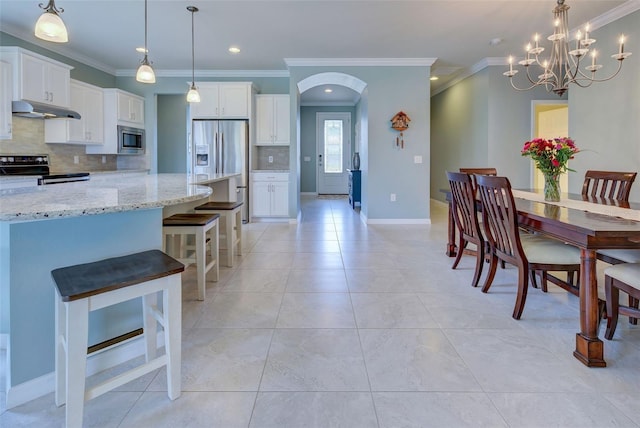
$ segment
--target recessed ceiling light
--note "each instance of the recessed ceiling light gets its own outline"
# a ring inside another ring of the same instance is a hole
[[[439,77],[437,76],[431,76],[430,79],[431,81],[435,81],[439,79]]]
[[[143,47],[137,47],[135,50],[140,53],[148,53],[148,50]]]
[[[240,48],[239,48],[235,46],[230,46],[232,47],[229,47],[228,51],[233,54],[237,54],[241,52]]]
[[[331,93],[334,91],[330,88],[326,88],[325,90],[324,88],[324,92],[327,93]]]

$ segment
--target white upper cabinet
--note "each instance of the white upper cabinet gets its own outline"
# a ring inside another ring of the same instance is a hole
[[[119,122],[126,122],[140,128],[144,128],[144,99],[140,97],[120,91],[117,91],[117,118]]]
[[[289,95],[256,95],[256,145],[290,145],[290,102]]]
[[[71,109],[76,111],[81,114],[81,119],[54,119],[45,121],[45,143],[51,143],[84,144],[104,144],[104,100],[103,89],[83,82],[75,81],[71,81]]]
[[[67,65],[17,47],[3,47],[0,51],[4,60],[12,64],[13,86],[13,100],[25,100],[65,107],[70,107],[70,71],[73,67]]]
[[[0,60],[0,139],[12,139],[12,71],[10,64]]]
[[[218,118],[249,119],[250,115],[251,83],[245,82],[201,82],[196,84],[201,97],[201,103],[190,103],[191,117],[194,119],[214,119]]]

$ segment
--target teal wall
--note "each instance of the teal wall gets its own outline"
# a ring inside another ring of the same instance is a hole
[[[299,102],[296,96],[297,83],[312,75],[329,71],[347,74],[366,82],[368,103],[368,139],[362,142],[361,157],[366,156],[362,161],[363,179],[363,205],[361,213],[370,221],[406,220],[424,222],[430,218],[429,205],[429,157],[430,149],[429,80],[430,66],[414,67],[352,66],[348,67],[290,67],[290,92],[292,96],[292,135],[296,135],[300,114]],[[401,110],[411,118],[410,128],[404,133],[405,149],[396,148],[395,141],[398,133],[390,128],[390,119]],[[300,151],[299,141],[291,146],[291,168],[294,176],[298,176]],[[296,200],[299,193],[299,183],[294,183],[290,188],[290,200]],[[290,217],[297,216],[298,206],[291,206]],[[414,164],[413,160],[416,155],[422,156],[423,164]],[[397,194],[397,202],[390,202],[390,193]]]
[[[531,163],[520,155],[521,146],[531,138],[532,100],[557,100],[562,98],[541,88],[529,91],[517,91],[512,88],[507,78],[502,75],[505,68],[501,66],[490,66],[432,97],[432,153],[431,194],[434,199],[444,200],[444,194],[439,190],[449,188],[445,171],[456,171],[461,167],[495,167],[500,175],[508,176],[514,187],[530,187]]]
[[[42,55],[69,65],[75,67],[71,71],[71,78],[101,87],[107,88],[110,87],[115,87],[115,76],[98,69],[89,66],[36,45],[15,37],[0,31],[0,46],[17,46]]]
[[[55,286],[50,273],[54,269],[123,255],[123,248],[130,253],[161,247],[161,236],[158,232],[162,222],[162,209],[152,209],[116,213],[17,223],[2,223],[2,241],[7,250],[0,253],[3,279],[0,296],[10,298],[8,319],[3,320],[2,330],[10,328],[9,347],[11,353],[9,373],[10,386],[14,386],[50,373],[54,371],[55,329],[54,317],[55,299]],[[89,346],[141,327],[142,319],[139,298],[93,312],[90,317]]]
[[[187,101],[183,93],[178,95],[157,95],[157,101],[158,139],[157,154],[158,152],[157,169],[157,173],[187,173]]]
[[[585,171],[590,169],[640,172],[640,10],[610,24],[591,33],[597,41],[596,48],[603,54],[598,62],[606,66],[597,73],[605,77],[613,71],[617,61],[610,58],[610,54],[617,53],[617,40],[622,32],[626,37],[625,49],[634,52],[632,56],[625,60],[620,74],[610,81],[593,84],[590,88],[569,90],[569,132],[582,152],[577,154],[570,166],[577,171],[569,174],[569,191],[579,194]],[[630,200],[640,202],[640,185],[637,178],[631,191]]]
[[[304,193],[313,193],[317,192],[316,182],[317,176],[316,112],[346,112],[351,114],[351,141],[354,142],[355,107],[343,106],[325,107],[327,106],[303,106],[300,110],[300,156],[301,160],[300,179],[300,191]],[[311,158],[310,162],[304,162],[305,155]]]

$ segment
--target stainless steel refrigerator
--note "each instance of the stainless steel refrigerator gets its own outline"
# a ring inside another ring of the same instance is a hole
[[[238,200],[243,200],[243,222],[247,222],[249,218],[248,170],[249,166],[249,132],[247,120],[201,120],[193,119],[192,124],[192,134],[190,152],[190,161],[191,171],[200,179],[206,179],[212,177],[216,174],[229,173],[241,173],[241,178],[237,184]]]

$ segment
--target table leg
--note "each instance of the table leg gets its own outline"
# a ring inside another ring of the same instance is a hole
[[[456,227],[453,215],[452,204],[450,201],[448,204],[448,240],[446,254],[449,257],[456,257],[456,247],[455,243]]]
[[[603,342],[598,338],[599,316],[596,267],[596,254],[595,250],[581,249],[580,293],[580,332],[576,334],[576,348],[573,355],[584,364],[590,367],[606,367],[606,363],[603,356]]]

